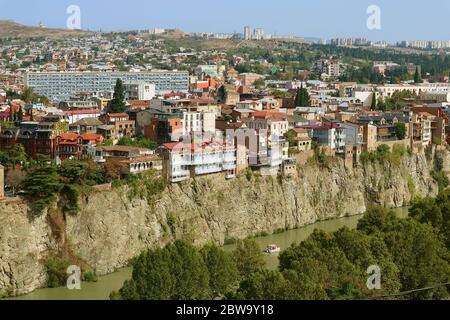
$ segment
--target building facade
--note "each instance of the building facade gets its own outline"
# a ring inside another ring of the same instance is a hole
[[[153,71],[149,72],[30,72],[25,75],[25,86],[33,88],[36,93],[46,96],[51,100],[58,100],[62,101],[69,100],[71,96],[83,93],[92,93],[96,94],[108,92],[113,92],[117,79],[121,79],[124,82],[145,82],[154,84],[155,88],[156,94],[161,94],[173,92],[188,92],[189,86],[189,73],[182,71]]]
[[[143,81],[137,81],[135,82],[128,82],[124,83],[125,97],[126,100],[145,100],[145,101],[153,99],[156,95],[156,85],[152,83],[148,83]]]

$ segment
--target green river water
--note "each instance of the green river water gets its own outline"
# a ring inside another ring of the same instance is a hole
[[[30,294],[14,298],[12,299],[21,300],[107,300],[112,291],[120,289],[125,281],[131,278],[132,268],[124,268],[115,273],[106,276],[100,277],[98,282],[94,283],[83,283],[81,290],[70,290],[66,288],[57,288],[39,289]],[[358,221],[363,217],[361,215],[351,217],[324,221],[294,230],[287,231],[283,233],[271,235],[264,237],[256,238],[257,243],[261,246],[261,251],[271,244],[277,244],[283,250],[289,247],[292,243],[304,241],[315,229],[320,229],[329,232],[334,232],[345,226],[352,229],[356,228]],[[278,255],[265,255],[267,266],[272,269],[276,269],[278,265]],[[400,208],[395,210],[398,216],[405,219],[408,215],[408,208]],[[234,245],[224,246],[225,250],[230,251],[234,249]]]

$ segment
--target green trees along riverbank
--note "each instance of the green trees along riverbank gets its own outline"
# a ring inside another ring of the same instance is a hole
[[[183,241],[178,241],[164,248],[145,252],[134,261],[132,279],[126,282],[120,291],[111,293],[111,299],[139,300],[198,299],[231,299],[260,300],[360,299],[386,297],[393,299],[444,299],[449,297],[450,286],[444,285],[450,281],[450,190],[444,190],[436,199],[428,198],[416,200],[410,210],[410,218],[399,220],[390,209],[371,208],[360,221],[356,230],[344,228],[334,233],[328,233],[316,230],[306,241],[292,246],[279,255],[280,267],[275,271],[265,268],[262,251],[251,239],[239,242],[234,252],[228,253],[213,245],[198,249]],[[367,281],[370,276],[366,271],[372,265],[381,269],[381,290],[368,290]],[[402,295],[397,293],[431,287],[436,288]]]

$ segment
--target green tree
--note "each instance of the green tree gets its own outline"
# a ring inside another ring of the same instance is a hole
[[[47,207],[56,202],[58,194],[62,187],[59,180],[59,177],[54,166],[45,166],[41,167],[38,167],[32,170],[23,181],[22,186],[24,192],[24,196],[31,202],[31,206],[35,214],[40,214]]]
[[[19,122],[23,122],[23,115],[24,117],[22,106],[19,106],[18,116],[18,120]]]
[[[374,110],[378,109],[377,108],[377,104],[376,93],[375,91],[372,95],[371,109]]]
[[[406,291],[418,289],[442,283],[450,282],[450,268],[447,249],[431,225],[423,224],[411,218],[402,220],[395,217],[392,211],[384,209],[378,208],[370,210],[358,224],[358,230],[371,234],[381,236],[384,240],[392,258],[400,273],[401,291]],[[416,299],[430,299],[428,298],[441,299],[447,297],[448,293],[444,287],[430,291],[412,294],[410,297]],[[413,215],[418,215],[415,211]]]
[[[67,270],[71,263],[68,259],[64,259],[57,257],[51,257],[47,259],[45,264],[47,276],[47,286],[50,288],[56,288],[65,285],[67,280],[68,275],[67,274]]]
[[[395,133],[399,141],[400,140],[404,140],[406,137],[406,127],[405,123],[401,122],[400,122],[395,125]]]
[[[172,265],[173,263],[171,254],[167,248],[144,252],[133,263],[133,270],[132,279],[125,282],[118,295],[121,299],[128,300],[170,300],[174,296],[176,289],[176,278],[172,271]]]
[[[118,142],[118,146],[131,146],[145,148],[152,149],[152,150],[157,148],[158,146],[157,144],[144,136],[136,136],[135,138],[131,138],[124,136],[126,137],[122,137]]]
[[[291,148],[296,146],[297,142],[297,134],[295,130],[291,129],[286,133],[286,137],[289,143],[289,145]]]
[[[254,86],[259,89],[260,88],[264,88],[265,86],[265,81],[262,77],[261,79],[259,79],[254,82]]]
[[[32,103],[35,98],[35,94],[33,88],[29,87],[26,87],[22,92],[21,96],[21,100],[28,104]]]
[[[411,217],[422,223],[430,223],[443,237],[448,250],[450,250],[450,189],[447,189],[440,192],[436,199],[430,198],[426,198],[415,200],[409,211]]]
[[[209,284],[211,294],[211,298],[223,297],[224,295],[233,290],[238,280],[238,273],[237,268],[230,254],[227,253],[223,250],[214,245],[206,245],[201,251],[204,261],[208,269],[210,277]]]
[[[422,83],[422,81],[421,74],[419,70],[419,68],[417,65],[414,77],[414,83],[419,84],[417,83]]]
[[[345,290],[342,291],[343,288],[358,288],[358,294],[355,293],[355,297],[362,296],[365,285],[365,279],[361,277],[361,270],[347,258],[343,250],[339,247],[334,235],[325,233],[324,231],[315,230],[315,232],[305,241],[298,245],[294,245],[285,251],[280,256],[280,270],[284,272],[291,270],[303,275],[324,289],[328,297],[332,299],[343,299],[350,293]]]
[[[200,253],[190,244],[184,241],[176,241],[175,243],[167,246],[163,249],[145,252],[138,257],[133,264],[133,272],[132,279],[126,282],[118,293],[113,292],[110,298],[129,300],[199,300],[208,298],[210,295],[209,280],[209,271]]]
[[[70,184],[80,184],[86,181],[88,166],[86,162],[79,161],[75,160],[66,160],[61,163],[61,166],[58,167],[58,174],[62,177],[64,182]]]
[[[6,166],[10,165],[12,168],[12,170],[15,170],[17,165],[22,164],[28,161],[28,156],[23,145],[21,144],[15,144],[14,146],[5,148],[3,151],[0,151],[0,163],[2,163]]]
[[[262,269],[249,275],[242,281],[238,290],[235,295],[230,297],[231,299],[248,300],[285,300],[289,299],[287,288],[288,288],[288,283],[284,278],[281,272],[264,269]]]
[[[13,111],[13,107],[11,103],[9,105],[9,121],[12,122],[14,121]]]
[[[301,88],[298,89],[297,92],[295,100],[295,106],[298,107],[306,107],[310,106],[310,97],[308,92],[306,88],[303,87],[303,82],[301,85]]]
[[[113,98],[110,102],[108,106],[107,111],[110,113],[121,113],[125,111],[126,110],[125,97],[125,93],[122,80],[121,79],[117,79],[116,84],[114,90]]]
[[[254,240],[248,239],[244,239],[246,240],[238,241],[237,246],[233,253],[233,257],[239,272],[242,277],[246,277],[255,272],[264,268],[265,264],[263,253],[258,244]]]

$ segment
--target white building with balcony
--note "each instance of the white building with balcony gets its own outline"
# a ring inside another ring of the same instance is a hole
[[[163,145],[162,153],[163,161],[163,175],[167,178],[169,182],[175,183],[187,180],[193,177],[224,172],[227,179],[235,178],[237,166],[236,148],[225,146],[221,143],[214,142],[210,143],[205,143],[198,145],[181,143],[170,143]]]

